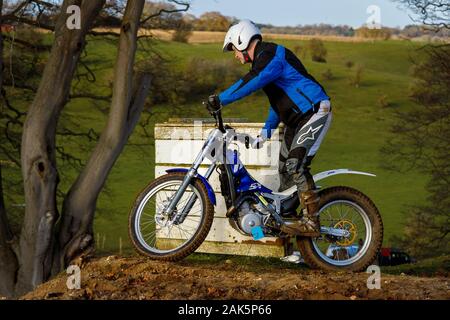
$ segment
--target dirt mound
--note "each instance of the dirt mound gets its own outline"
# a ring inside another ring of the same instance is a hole
[[[412,299],[450,299],[450,282],[448,278],[426,278],[407,276],[381,275],[381,290],[369,290],[366,285],[369,274],[363,273],[329,273],[311,270],[304,267],[292,268],[252,268],[238,265],[229,260],[218,263],[194,263],[187,261],[172,263],[154,261],[143,258],[123,258],[112,256],[91,261],[81,266],[81,290],[67,290],[67,276],[64,272],[51,281],[40,286],[33,292],[26,295],[22,299],[253,299]]]

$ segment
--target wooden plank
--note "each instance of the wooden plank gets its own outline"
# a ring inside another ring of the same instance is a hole
[[[282,257],[285,255],[284,246],[281,242],[272,244],[260,244],[251,242],[239,243],[230,243],[215,241],[206,241],[195,251],[199,253],[222,254],[235,255],[250,256],[273,257]],[[159,238],[157,244],[160,249],[170,249],[180,244],[180,240],[172,239],[165,239]]]

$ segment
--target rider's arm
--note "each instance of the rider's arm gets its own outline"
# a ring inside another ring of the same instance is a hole
[[[262,52],[260,57],[256,60],[252,70],[245,76],[219,95],[220,102],[224,106],[240,99],[262,88],[280,76],[282,72],[283,64],[279,57],[276,56],[275,52],[268,52]]]
[[[278,115],[271,106],[269,109],[269,114],[264,126],[261,132],[260,136],[264,138],[266,140],[271,138],[272,134],[272,130],[275,130],[278,126],[280,122],[280,119]]]

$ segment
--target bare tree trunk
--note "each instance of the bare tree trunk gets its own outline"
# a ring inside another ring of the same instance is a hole
[[[68,99],[72,79],[82,50],[85,44],[85,36],[95,18],[104,4],[105,0],[64,0],[55,30],[55,41],[34,100],[29,109],[23,131],[21,151],[21,160],[26,206],[24,222],[20,239],[20,266],[16,288],[18,295],[31,290],[50,277],[53,256],[54,232],[54,225],[58,217],[56,202],[56,189],[59,181],[55,158],[55,135],[57,123],[60,113]],[[81,9],[81,28],[72,30],[67,28],[66,23],[68,16],[67,11],[68,5],[79,5]]]
[[[123,149],[141,114],[150,84],[150,77],[147,73],[133,76],[133,69],[137,44],[137,34],[139,27],[139,22],[145,1],[141,0],[128,1],[123,19],[115,68],[113,94],[110,112],[107,123],[95,148],[86,166],[72,186],[64,201],[61,227],[59,237],[59,244],[61,249],[53,261],[57,264],[57,257],[60,264],[65,265],[81,254],[85,254],[93,248],[93,222],[97,199],[100,192],[112,167]],[[55,265],[56,270],[61,265]]]

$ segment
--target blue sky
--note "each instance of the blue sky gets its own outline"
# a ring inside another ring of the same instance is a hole
[[[395,27],[413,23],[407,12],[403,9],[400,9],[398,4],[389,0],[192,0],[192,5],[189,13],[198,16],[205,12],[212,11],[218,11],[224,15],[229,16],[234,16],[241,19],[246,18],[250,19],[258,23],[269,23],[276,26],[291,26],[308,24],[323,23],[338,25],[346,24],[354,27],[358,27],[366,23],[368,18],[372,15],[366,12],[367,8],[372,5],[377,5],[380,9],[380,19],[383,26]]]

